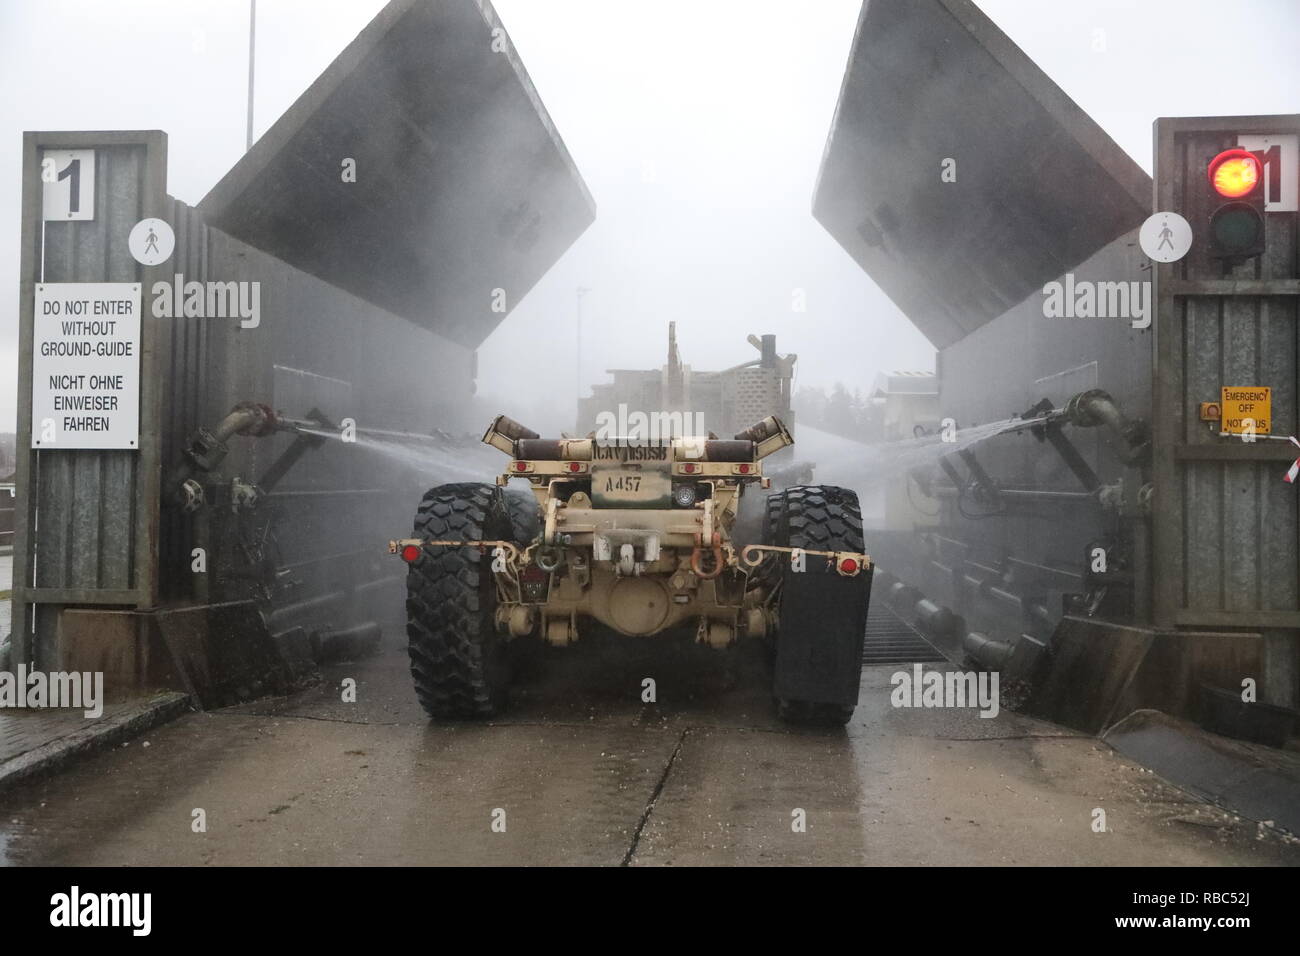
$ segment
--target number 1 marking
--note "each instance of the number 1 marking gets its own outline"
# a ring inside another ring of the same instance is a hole
[[[1281,201],[1281,144],[1274,144],[1259,154],[1266,169],[1266,177],[1268,193],[1267,201],[1271,203],[1277,203]]]
[[[81,160],[77,158],[71,160],[68,166],[58,174],[57,180],[70,179],[69,214],[79,213],[80,185],[80,174]]]

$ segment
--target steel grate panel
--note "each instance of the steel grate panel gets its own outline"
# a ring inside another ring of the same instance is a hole
[[[918,632],[881,602],[873,602],[869,610],[863,653],[863,666],[906,663],[935,663],[946,662],[946,658]]]

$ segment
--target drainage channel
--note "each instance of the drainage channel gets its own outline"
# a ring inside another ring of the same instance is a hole
[[[873,601],[869,609],[863,653],[863,666],[905,663],[946,662],[946,658],[917,631],[897,615],[881,601]]]

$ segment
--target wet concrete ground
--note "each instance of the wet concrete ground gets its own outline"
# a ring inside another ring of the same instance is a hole
[[[570,651],[549,651],[519,681],[514,709],[498,723],[430,726],[413,700],[403,648],[392,646],[376,659],[331,668],[324,683],[294,697],[208,713],[194,713],[48,779],[0,793],[0,859],[10,864],[139,865],[258,864],[858,864],[1211,865],[1300,863],[1300,843],[1193,800],[1090,738],[1006,711],[991,720],[972,711],[896,710],[889,703],[891,665],[865,670],[859,710],[846,730],[791,730],[777,721],[766,695],[762,655],[746,651],[727,655],[592,638]],[[641,703],[642,678],[657,680],[658,703]],[[345,678],[356,680],[357,703],[341,700]],[[1106,811],[1107,833],[1093,832],[1096,808]],[[194,811],[203,810],[207,832],[193,832]],[[807,824],[803,833],[792,826],[801,810]]]

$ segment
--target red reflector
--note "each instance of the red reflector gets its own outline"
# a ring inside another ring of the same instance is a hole
[[[528,467],[527,463],[523,462],[516,462],[515,467],[517,472],[526,472]]]
[[[740,474],[748,474],[750,470],[750,464],[739,464],[737,469]]]
[[[421,549],[415,545],[407,545],[402,548],[401,555],[402,559],[408,563],[414,563],[419,557],[421,553]]]
[[[686,474],[692,474],[696,471],[696,466],[691,463],[687,463],[682,465],[682,472]]]
[[[845,574],[853,574],[857,571],[858,565],[854,559],[846,558],[841,562],[840,569]]]
[[[580,471],[582,466],[579,462],[570,462],[568,465],[568,471],[575,473]]]
[[[1211,184],[1220,195],[1229,198],[1238,198],[1246,195],[1254,190],[1260,179],[1260,166],[1258,158],[1245,149],[1231,149],[1220,153],[1209,164],[1208,173]]]

